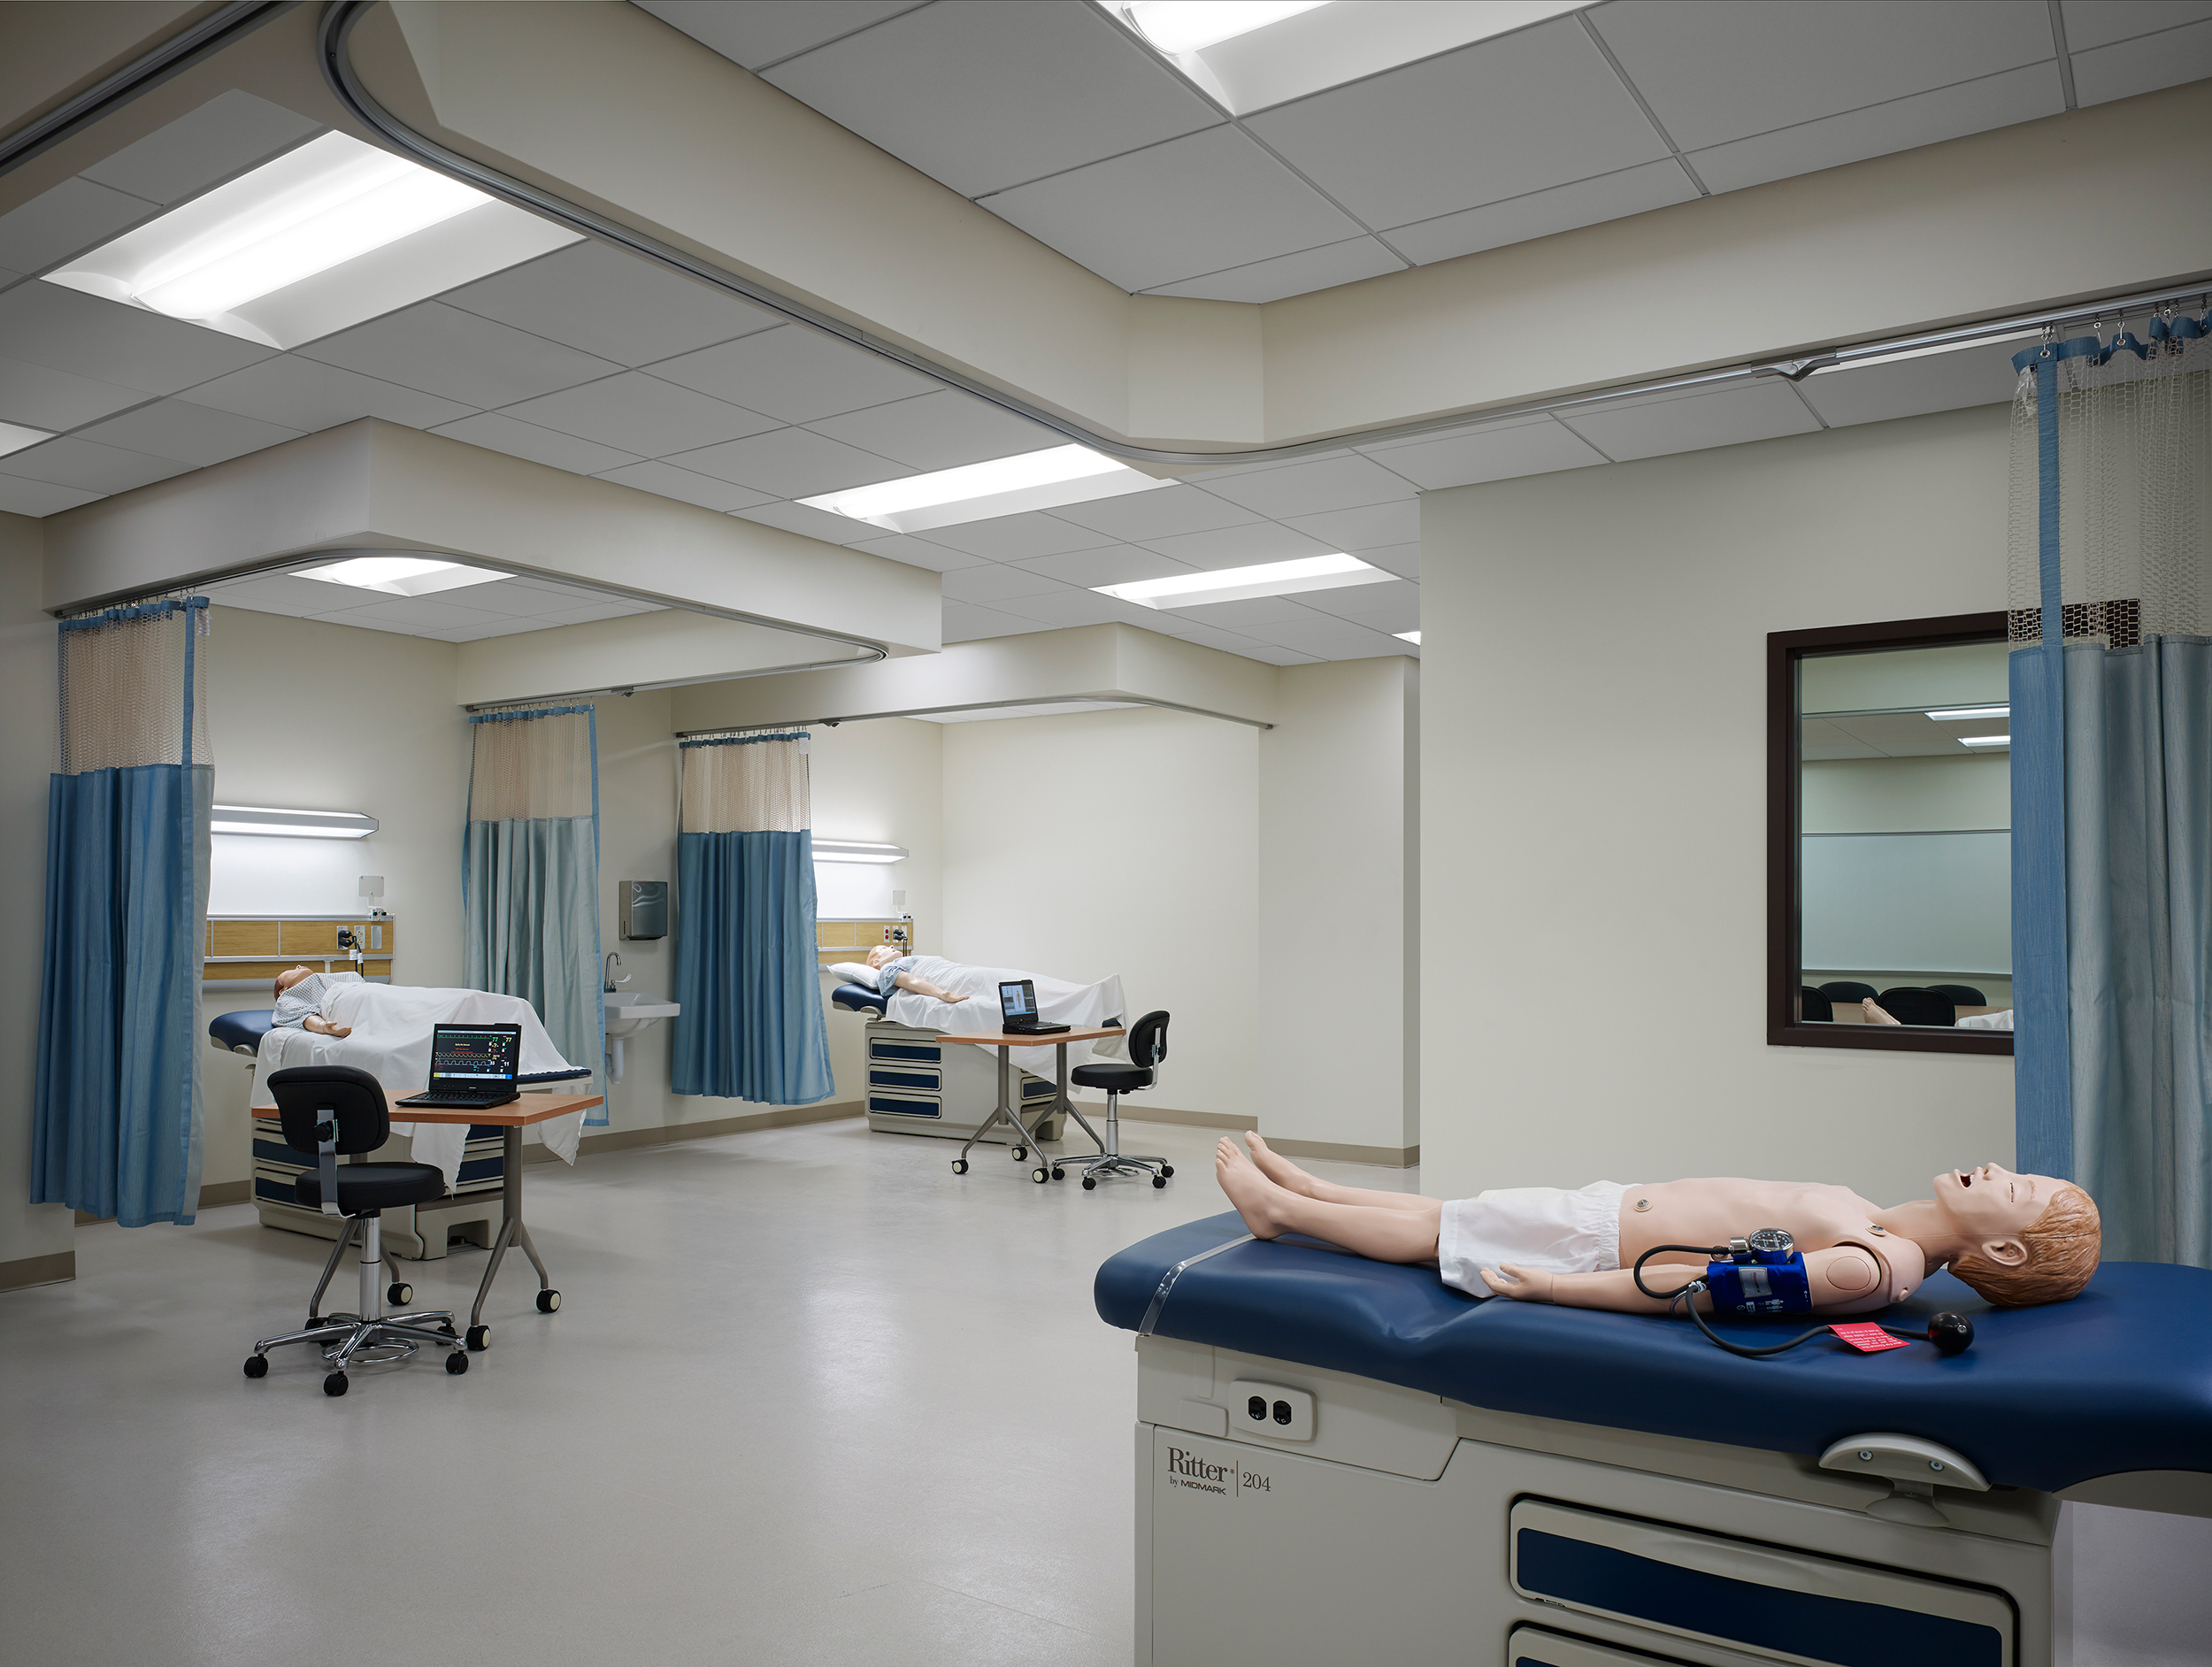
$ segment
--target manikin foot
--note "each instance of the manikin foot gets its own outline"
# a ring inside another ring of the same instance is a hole
[[[1864,1022],[1870,1024],[1898,1026],[1901,1023],[1878,1005],[1873,997],[1864,998],[1862,1003]]]
[[[1255,1238],[1273,1239],[1286,1229],[1274,1218],[1273,1201],[1283,1191],[1256,1169],[1244,1153],[1225,1135],[1217,1144],[1216,1179]]]
[[[1246,1141],[1250,1151],[1250,1162],[1265,1178],[1282,1188],[1310,1197],[1317,1197],[1313,1177],[1271,1149],[1256,1131],[1247,1133]]]

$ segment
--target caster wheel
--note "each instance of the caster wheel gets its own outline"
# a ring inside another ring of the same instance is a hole
[[[1011,1148],[1011,1156],[1016,1162],[1022,1162],[1027,1156],[1026,1147],[1017,1145]]]
[[[411,1285],[404,1282],[395,1282],[388,1287],[386,1294],[388,1302],[403,1307],[411,1302],[414,1295]]]
[[[473,1352],[481,1352],[488,1349],[490,1343],[490,1328],[487,1325],[472,1325],[466,1333],[465,1341],[467,1349]]]
[[[1153,1187],[1156,1189],[1164,1189],[1166,1184],[1166,1177],[1163,1175],[1155,1175],[1152,1180]]]
[[[449,1351],[445,1364],[445,1369],[449,1375],[463,1375],[469,1370],[469,1364],[466,1353],[463,1350]]]
[[[459,1333],[449,1321],[440,1324],[438,1329],[442,1334],[449,1338],[458,1339]]]
[[[324,1392],[327,1396],[337,1397],[345,1395],[348,1392],[349,1385],[347,1374],[342,1371],[336,1371],[326,1375],[323,1384]]]
[[[1041,1165],[1032,1171],[1032,1180],[1040,1184],[1047,1183],[1051,1179],[1051,1172],[1047,1168]]]
[[[1163,1164],[1159,1172],[1162,1177],[1171,1179],[1175,1172],[1172,1164]]]
[[[268,1362],[265,1356],[256,1355],[249,1357],[243,1364],[244,1374],[248,1379],[257,1379],[267,1376]]]
[[[1056,1165],[1051,1169],[1051,1178],[1055,1180],[1064,1179],[1064,1169]]]
[[[550,1314],[557,1311],[561,1305],[561,1294],[557,1290],[541,1290],[537,1294],[536,1303],[539,1312]]]
[[[1095,1189],[1097,1183],[1094,1178],[1086,1175],[1082,1180],[1083,1189],[1088,1191]]]
[[[969,1165],[965,1159],[957,1158],[951,1161],[951,1168],[957,1176],[967,1172]]]

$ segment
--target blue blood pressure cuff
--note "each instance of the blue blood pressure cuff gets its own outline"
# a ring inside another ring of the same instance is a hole
[[[1809,1311],[1811,1305],[1809,1276],[1802,1255],[1795,1250],[1791,1234],[1771,1227],[1731,1241],[1729,1260],[1709,1262],[1705,1278],[1716,1312],[1758,1315]]]

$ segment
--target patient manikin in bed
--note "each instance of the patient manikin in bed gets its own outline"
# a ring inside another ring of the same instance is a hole
[[[1217,1178],[1256,1238],[1298,1232],[1386,1263],[1437,1263],[1445,1282],[1471,1294],[1627,1312],[1663,1312],[1671,1305],[1640,1293],[1632,1273],[1636,1258],[1656,1245],[1718,1245],[1763,1226],[1786,1229],[1803,1253],[1816,1314],[1875,1311],[1909,1295],[1930,1270],[1946,1267],[1993,1304],[2026,1307],[2075,1296],[2097,1267],[2101,1230],[2093,1203],[2078,1186],[2049,1177],[2014,1174],[1993,1164],[1935,1176],[1933,1198],[1882,1208],[1837,1185],[1701,1178],[1631,1186],[1600,1181],[1582,1189],[1508,1188],[1452,1202],[1340,1186],[1313,1177],[1275,1153],[1254,1133],[1249,1158],[1225,1136],[1217,1148]],[[1678,1255],[1653,1259],[1654,1274],[1702,1275],[1705,1264]]]
[[[331,980],[326,975],[314,973],[305,965],[296,965],[278,975],[273,983],[274,1003],[271,1022],[272,1027],[299,1027],[319,1034],[344,1039],[351,1033],[350,1027],[334,1025],[321,1016],[322,1002]]]
[[[877,975],[878,992],[887,996],[895,989],[907,991],[949,1003],[957,1003],[969,1000],[968,994],[949,990],[921,976],[914,970],[921,957],[902,954],[898,946],[882,945],[871,949],[866,958],[866,967]]]

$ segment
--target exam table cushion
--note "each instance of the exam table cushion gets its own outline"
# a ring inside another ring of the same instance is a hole
[[[879,992],[857,984],[847,983],[833,988],[831,999],[836,1004],[853,1010],[887,1014],[888,998]]]
[[[273,1013],[273,1009],[241,1010],[219,1015],[210,1020],[208,1027],[210,1037],[217,1045],[230,1050],[252,1054],[257,1052],[262,1037],[271,1027]]]
[[[1947,1359],[1925,1344],[1863,1356],[1825,1339],[1771,1360],[1746,1360],[1714,1348],[1685,1321],[1468,1297],[1444,1286],[1432,1268],[1376,1263],[1299,1241],[1241,1243],[1183,1271],[1153,1326],[1156,1334],[1382,1380],[1490,1410],[1810,1456],[1847,1436],[1898,1431],[1947,1444],[1973,1461],[1993,1482],[2055,1492],[2098,1477],[2139,1471],[2212,1471],[2212,1271],[2163,1264],[2107,1263],[2074,1301],[2034,1308],[1995,1310],[1948,1274],[1932,1275],[1913,1299],[1880,1317],[1907,1329],[1947,1309],[1970,1314],[1978,1335],[1969,1353]],[[1094,1291],[1098,1312],[1110,1325],[1138,1330],[1164,1277],[1179,1262],[1245,1233],[1233,1213],[1170,1228],[1120,1252],[1100,1267]],[[1723,1334],[1763,1342],[1804,1329],[1801,1316],[1772,1322],[1722,1321]]]
[[[442,1172],[433,1164],[401,1162],[362,1164],[342,1164],[338,1169],[338,1208],[348,1216],[363,1210],[400,1207],[433,1201],[443,1195],[446,1189]],[[323,1200],[319,1172],[311,1168],[301,1173],[295,1181],[296,1200],[303,1207],[319,1210]]]

